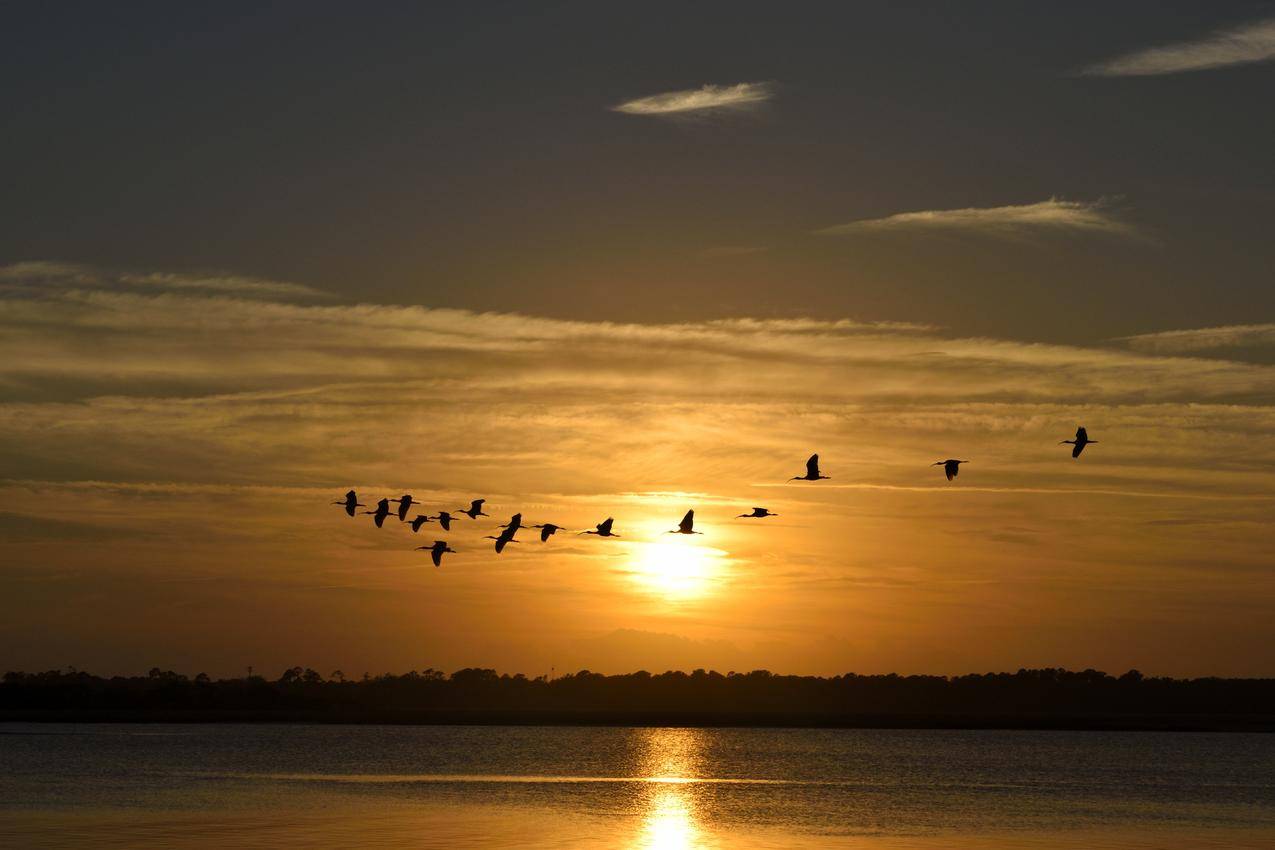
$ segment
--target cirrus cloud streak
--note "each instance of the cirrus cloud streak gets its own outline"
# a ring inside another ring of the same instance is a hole
[[[1123,337],[1118,340],[1135,349],[1144,351],[1170,353],[1200,352],[1219,349],[1275,346],[1275,323],[1236,325],[1166,331]]]
[[[1153,76],[1206,70],[1275,60],[1275,18],[1219,31],[1203,39],[1161,46],[1137,51],[1086,67],[1080,74],[1090,76]]]
[[[612,107],[613,111],[636,115],[671,115],[727,109],[740,109],[754,107],[771,99],[774,94],[774,85],[764,82],[747,82],[726,86],[708,84],[696,89],[671,91],[629,100]]]
[[[884,217],[858,220],[819,229],[816,233],[826,235],[847,235],[912,231],[980,235],[1004,238],[1020,238],[1027,235],[1053,233],[1086,233],[1132,235],[1135,229],[1114,215],[1105,202],[1079,202],[1052,198],[1032,204],[903,212]]]

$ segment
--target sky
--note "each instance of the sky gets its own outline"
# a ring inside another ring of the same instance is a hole
[[[1275,675],[1275,241],[1274,3],[881,4],[459,4],[450,8],[332,4],[25,4],[0,9],[0,155],[7,164],[0,193],[0,490],[0,668],[132,673],[156,667],[224,676],[302,666],[353,673],[478,666],[528,674],[707,668],[805,673],[954,673],[1054,666],[1177,675]],[[330,505],[352,487],[365,503],[410,492],[431,515],[485,497],[489,517],[411,531]],[[543,544],[527,531],[498,556],[484,538],[515,513],[566,529]],[[1064,444],[1081,424],[1097,442],[1074,461]],[[829,481],[790,483],[816,451]],[[420,547],[438,538],[455,548],[436,570]],[[618,540],[575,534],[613,515]],[[666,534],[693,507],[700,536]],[[952,483],[933,461],[968,459]],[[778,517],[737,519],[757,505]]]

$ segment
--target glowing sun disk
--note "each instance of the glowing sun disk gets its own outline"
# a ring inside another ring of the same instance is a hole
[[[701,597],[715,588],[724,570],[724,551],[683,540],[670,540],[646,544],[635,555],[630,571],[632,577],[642,589],[675,600]]]

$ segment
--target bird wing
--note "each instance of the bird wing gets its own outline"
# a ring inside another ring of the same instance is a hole
[[[521,520],[522,516],[520,512],[512,516],[509,524],[509,528],[516,530],[521,527]]]
[[[541,526],[540,538],[542,542],[546,542],[549,537],[553,532],[554,529],[549,525]]]
[[[808,460],[806,464],[807,472],[807,477],[816,478],[819,474],[819,458],[818,454],[813,454]]]
[[[610,534],[613,523],[613,518],[607,518],[605,521],[597,526],[597,531],[602,534]]]
[[[1082,426],[1083,427],[1078,427],[1075,439],[1078,441],[1086,441],[1088,440],[1086,428]]]
[[[1072,458],[1078,458],[1085,447],[1085,443],[1083,441],[1077,440],[1073,448],[1072,453]]]
[[[476,499],[471,501],[470,510],[477,512],[481,510],[484,503],[486,499]]]
[[[679,524],[679,531],[683,533],[689,532],[693,529],[694,515],[693,509],[688,511]]]
[[[431,553],[433,562],[436,567],[441,566],[441,558],[443,553],[441,549],[437,548],[433,548]]]

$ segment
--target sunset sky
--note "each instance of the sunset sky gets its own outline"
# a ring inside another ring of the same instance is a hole
[[[224,676],[302,665],[352,674],[473,666],[526,673],[684,669],[959,673],[1049,665],[1179,675],[1275,675],[1275,2],[887,3],[849,4],[381,4],[19,4],[0,9],[0,156],[7,165],[0,196],[0,668],[139,673],[152,666]],[[354,487],[364,503],[411,492],[431,515],[485,496],[489,518],[420,530],[348,516],[329,503]],[[614,515],[619,540],[562,532],[543,545],[527,530],[498,557],[483,538],[515,512],[577,532]],[[831,481],[789,483],[815,451]],[[1075,461],[1063,445],[1081,424],[1097,442]],[[436,570],[420,547],[438,538],[457,549]],[[703,536],[666,535],[690,507]],[[953,483],[930,463],[969,459]],[[780,514],[764,521],[735,519],[756,505]]]

